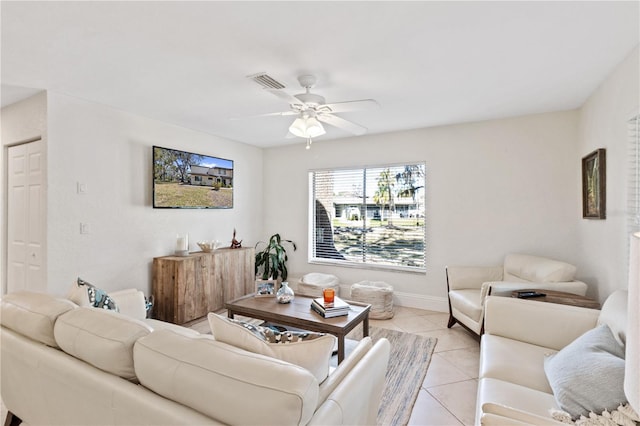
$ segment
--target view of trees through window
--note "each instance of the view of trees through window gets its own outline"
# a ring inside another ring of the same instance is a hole
[[[425,163],[364,168],[325,170],[310,172],[310,181],[314,212],[310,231],[313,244],[312,261],[342,262],[394,268],[425,269]]]

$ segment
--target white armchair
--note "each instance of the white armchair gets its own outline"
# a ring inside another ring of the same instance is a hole
[[[559,261],[535,256],[520,254],[510,254],[505,257],[504,266],[447,266],[446,270],[450,318],[447,326],[451,328],[456,322],[476,334],[482,336],[484,323],[484,305],[485,299],[488,295],[501,296],[510,296],[512,291],[527,289],[541,290],[545,289],[566,292],[578,295],[584,296],[587,290],[587,286],[584,282],[574,280],[576,269],[573,265]]]

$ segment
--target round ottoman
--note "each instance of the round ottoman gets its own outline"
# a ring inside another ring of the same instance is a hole
[[[372,319],[388,319],[392,318],[394,314],[393,309],[393,287],[385,282],[379,281],[362,281],[351,285],[351,300],[369,304],[371,305],[369,316]]]
[[[335,290],[335,294],[338,295],[339,291],[339,280],[335,275],[319,273],[306,273],[300,280],[297,285],[297,289],[296,293],[300,295],[317,298],[318,297],[322,297],[324,288],[332,288]]]

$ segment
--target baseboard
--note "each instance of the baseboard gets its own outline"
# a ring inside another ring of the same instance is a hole
[[[396,292],[394,290],[394,304],[400,306],[421,309],[448,313],[448,300],[446,298],[408,293]]]
[[[442,312],[448,312],[448,302],[447,298],[432,296],[409,293],[394,291],[393,298],[394,305],[405,307]],[[344,298],[349,298],[350,292],[350,286],[346,285],[340,285],[340,295],[345,295]]]

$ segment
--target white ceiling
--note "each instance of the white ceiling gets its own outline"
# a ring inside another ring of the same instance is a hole
[[[287,110],[286,102],[265,91],[246,76],[264,71],[287,86],[287,93],[301,93],[296,76],[309,72],[318,76],[315,91],[331,102],[373,98],[381,105],[379,109],[338,114],[377,133],[567,109],[577,108],[640,41],[639,1],[534,2],[327,2],[220,2],[214,1],[176,2],[13,2],[1,1],[1,61],[2,102],[3,106],[41,89],[67,94],[182,126],[262,147],[304,142],[300,139],[284,139],[293,117],[249,117],[258,114]],[[348,137],[346,132],[330,128],[319,140]]]

